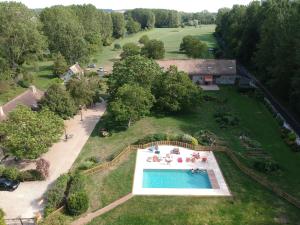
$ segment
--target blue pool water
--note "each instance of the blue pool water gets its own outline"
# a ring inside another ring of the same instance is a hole
[[[189,170],[175,170],[165,169],[161,170],[157,169],[144,169],[143,174],[143,188],[193,188],[197,189],[204,188],[212,188],[206,169],[198,173],[193,173]]]

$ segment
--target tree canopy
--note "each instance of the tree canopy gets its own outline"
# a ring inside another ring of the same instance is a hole
[[[184,37],[180,45],[180,51],[182,51],[186,53],[189,57],[196,58],[203,58],[207,57],[208,52],[208,48],[207,44],[201,41],[196,37],[189,35]]]
[[[131,123],[139,119],[144,116],[148,115],[152,106],[153,106],[154,98],[149,89],[145,89],[140,86],[136,84],[126,84],[119,88],[113,100],[110,102],[108,110],[111,114],[115,121],[122,123],[127,123],[128,127],[132,124]]]
[[[122,48],[123,52],[121,53],[121,57],[124,58],[128,57],[129,56],[139,55],[141,50],[139,46],[137,44],[133,43],[128,43],[124,44]]]
[[[14,2],[1,2],[0,5],[0,59],[2,58],[8,63],[10,67],[15,67],[23,64],[27,60],[32,58],[37,58],[37,56],[41,55],[46,46],[45,38],[40,32],[40,25],[39,21],[36,17],[33,12],[24,5],[20,3]]]
[[[155,22],[155,16],[151,9],[144,9],[138,8],[140,9],[135,9],[126,11],[126,15],[132,18],[140,24],[142,29],[150,29],[154,28]]]
[[[153,39],[154,40],[150,40],[147,42],[145,44],[142,48],[141,50],[141,54],[149,58],[154,59],[160,59],[164,58],[165,52],[164,44],[163,42],[159,40]]]
[[[65,89],[65,87],[61,84],[53,84],[48,88],[43,97],[40,101],[39,104],[42,108],[47,108],[62,118],[65,119],[72,117],[76,112],[78,107],[75,106],[75,102],[74,101],[71,97],[69,93]]]
[[[60,138],[64,125],[63,120],[52,112],[48,110],[43,110],[39,112],[33,112],[30,108],[23,106],[19,106],[9,114],[8,120],[0,123],[0,133],[3,138],[0,145],[10,153],[15,156],[22,159],[33,159],[38,158],[41,154],[46,152],[50,146]]]
[[[67,73],[68,65],[65,59],[61,54],[59,51],[55,56],[54,59],[53,70],[53,74],[58,77],[61,75],[63,75],[66,71]]]
[[[129,17],[128,21],[127,19],[126,28],[127,32],[130,34],[136,33],[140,31],[141,29],[141,24],[133,19],[134,18]]]
[[[113,25],[113,36],[116,38],[120,38],[124,36],[125,32],[125,22],[124,15],[122,13],[118,13],[115,12],[111,13],[111,14]]]

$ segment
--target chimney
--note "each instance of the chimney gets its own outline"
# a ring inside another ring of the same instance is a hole
[[[33,85],[32,85],[29,87],[30,89],[33,93],[34,94],[38,93],[37,92],[36,87]]]
[[[5,117],[5,112],[4,114],[3,108],[4,107],[0,106],[0,118],[3,117]]]

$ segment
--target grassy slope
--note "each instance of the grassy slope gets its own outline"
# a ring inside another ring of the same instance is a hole
[[[234,198],[227,198],[219,197],[215,198],[211,197],[207,198],[203,197],[171,197],[157,196],[145,197],[137,196],[124,204],[102,216],[93,220],[89,225],[136,225],[143,224],[147,225],[166,224],[176,224],[196,225],[200,224],[221,225],[238,225],[242,224],[253,225],[268,225],[277,224],[277,218],[283,218],[288,220],[289,224],[295,224],[298,220],[297,216],[300,212],[299,210],[284,202],[241,173],[223,153],[218,153],[217,157],[222,168],[225,178],[231,189]],[[110,174],[104,182],[99,184],[99,195],[104,196],[108,195],[112,196],[116,199],[123,195],[119,192],[106,191],[111,189],[116,190],[132,189],[128,182],[123,183],[128,174],[128,169],[119,168]],[[126,163],[132,174],[133,172],[134,160],[130,164]]]

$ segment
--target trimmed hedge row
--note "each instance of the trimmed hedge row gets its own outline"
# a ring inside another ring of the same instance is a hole
[[[70,180],[70,178],[68,174],[63,174],[57,179],[51,188],[47,191],[46,196],[46,200],[45,211],[44,209],[45,216],[47,216],[58,208],[63,205],[66,196],[66,192],[69,180]]]
[[[40,172],[34,169],[23,171],[19,171],[17,168],[13,167],[8,167],[0,166],[0,177],[4,177],[8,179],[14,180],[18,180],[22,182],[27,181],[39,181],[44,180],[44,178]]]
[[[72,178],[70,182],[70,184],[68,196],[66,204],[68,214],[75,216],[83,213],[86,212],[89,206],[89,199],[87,193],[85,189],[85,177],[77,172]]]

